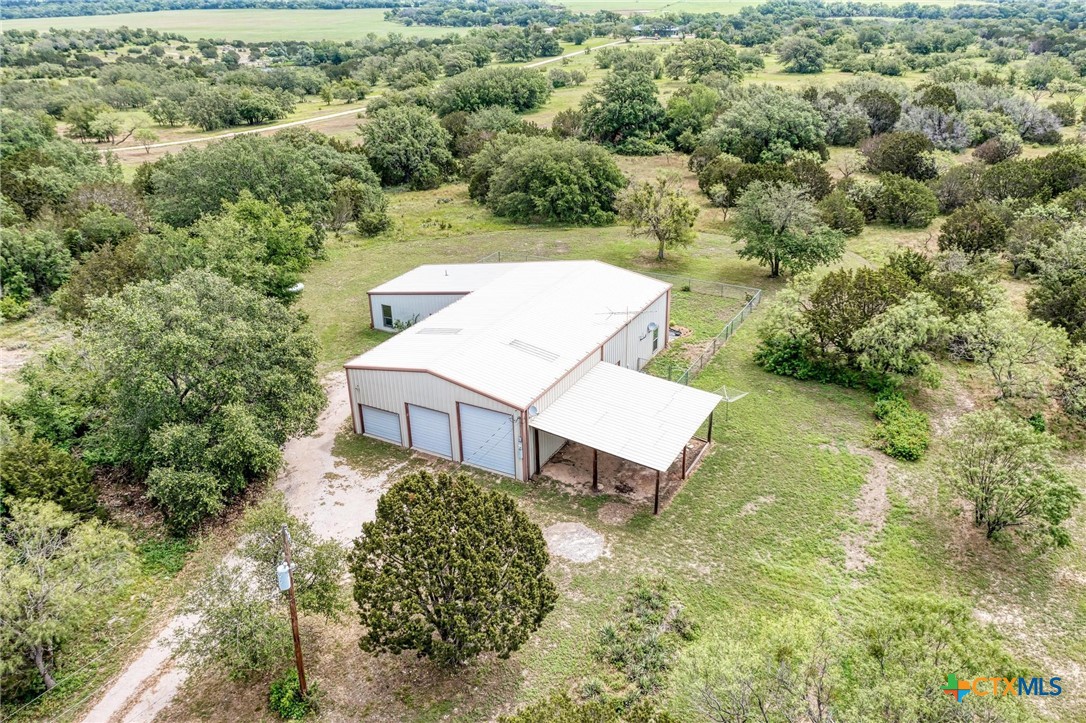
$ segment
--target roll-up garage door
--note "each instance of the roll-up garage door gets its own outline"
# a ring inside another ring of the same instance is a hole
[[[360,404],[364,433],[397,444],[402,444],[400,423],[398,414]]]
[[[452,458],[451,432],[448,414],[430,409],[408,404],[408,419],[410,430],[411,447],[427,452],[448,458]]]
[[[481,408],[466,404],[460,404],[460,415],[461,435],[464,463],[515,477],[515,462],[513,420],[511,415]]]

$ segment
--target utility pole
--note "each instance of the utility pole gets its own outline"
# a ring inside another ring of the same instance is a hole
[[[303,698],[307,697],[308,693],[301,648],[295,592],[293,582],[293,566],[291,556],[291,539],[287,524],[283,523],[282,529],[284,556],[285,562],[277,567],[280,591],[288,592],[289,605],[292,627],[295,658],[299,681],[299,689]]]

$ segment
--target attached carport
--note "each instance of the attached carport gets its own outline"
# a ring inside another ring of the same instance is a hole
[[[528,419],[530,426],[591,448],[657,471],[653,514],[659,513],[660,476],[683,454],[682,473],[684,479],[688,468],[685,458],[687,444],[705,421],[709,418],[708,441],[711,441],[713,411],[722,399],[719,395],[692,388],[618,366],[601,362],[588,371],[580,380],[541,413]],[[594,457],[593,486],[597,483]]]

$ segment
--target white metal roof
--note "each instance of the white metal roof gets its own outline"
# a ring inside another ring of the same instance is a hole
[[[347,363],[346,367],[428,371],[523,410],[544,392],[669,289],[669,284],[597,261],[550,261],[509,264],[473,264],[463,277],[484,275],[480,266],[501,266],[492,279],[466,296]],[[449,269],[451,279],[462,270],[452,265],[428,268]],[[374,290],[396,286],[396,280]],[[661,318],[654,321],[662,328],[666,320]]]
[[[382,294],[457,293],[468,293],[476,290],[519,264],[509,263],[480,263],[478,264],[433,264],[420,266],[370,290],[370,294]]]
[[[557,400],[528,422],[530,426],[659,471],[666,471],[722,398],[718,395],[682,385],[601,361]]]

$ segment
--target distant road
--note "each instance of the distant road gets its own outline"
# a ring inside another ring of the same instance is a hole
[[[156,143],[145,146],[140,144],[102,148],[119,155],[138,151],[147,152],[155,149],[168,148],[196,144],[207,143],[253,133],[261,134],[277,131],[285,128],[312,124],[365,111],[366,105],[360,105],[344,110],[304,119],[267,126],[261,126],[203,137]],[[587,52],[625,43],[625,40],[617,40],[602,45],[526,64],[525,68],[533,68],[581,55]]]
[[[149,146],[137,145],[120,146],[105,149],[117,154],[136,150],[141,151],[199,143],[205,143],[252,133],[265,133],[296,126],[315,123],[326,120],[358,113],[366,108],[364,104],[349,109],[319,116],[268,126],[260,126],[247,130],[240,130],[204,137],[151,144]]]

